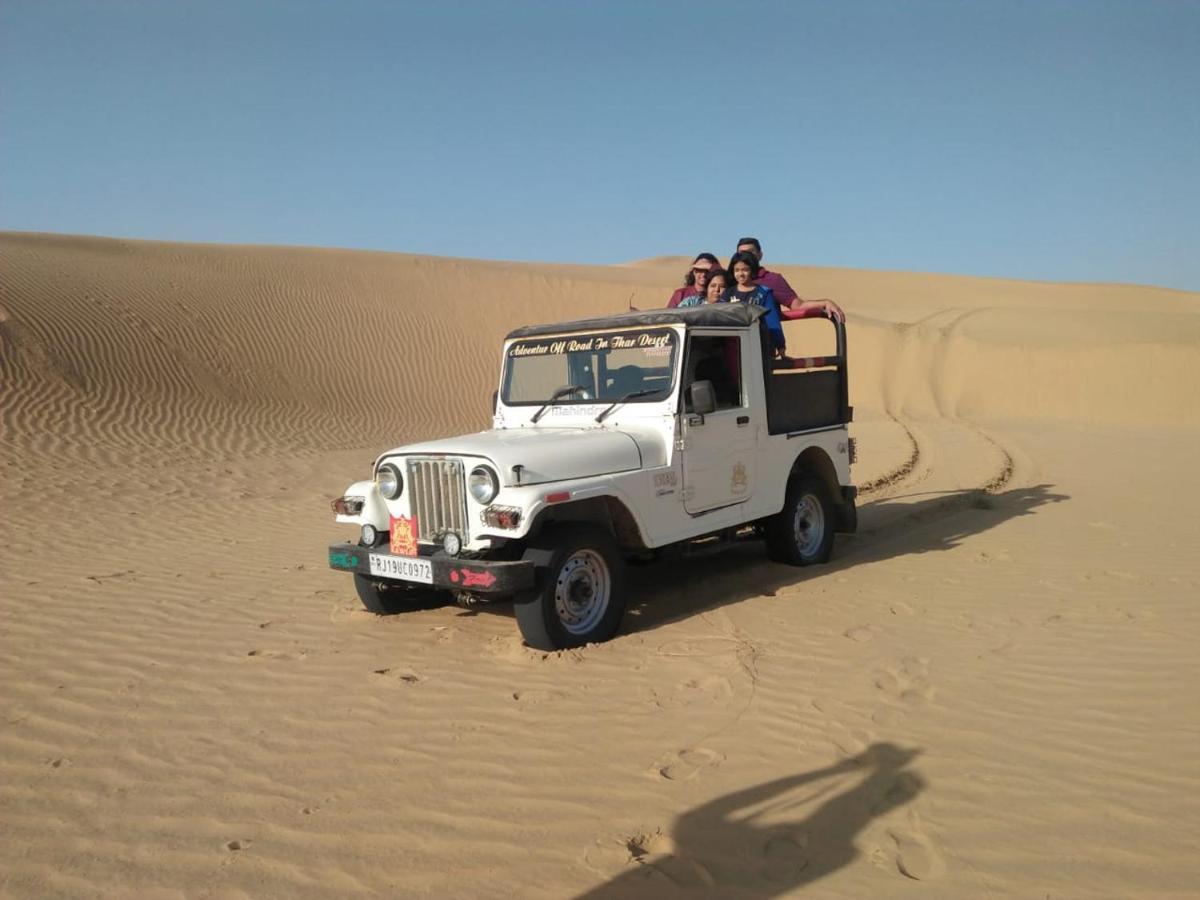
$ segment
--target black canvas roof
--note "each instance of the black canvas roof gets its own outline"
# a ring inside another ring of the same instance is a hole
[[[718,303],[680,309],[633,310],[602,317],[563,322],[524,326],[510,332],[506,339],[521,338],[580,331],[596,331],[612,329],[683,324],[698,327],[745,327],[757,321],[765,312],[764,307],[743,303]]]

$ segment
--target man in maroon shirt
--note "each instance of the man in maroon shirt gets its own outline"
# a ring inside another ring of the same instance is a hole
[[[759,239],[752,237],[742,237],[737,244],[737,252],[750,252],[760,261],[757,283],[772,290],[780,307],[790,307],[799,308],[816,305],[821,306],[832,317],[844,321],[844,313],[834,301],[825,299],[808,301],[800,298],[781,274],[770,271],[760,265],[763,255]]]

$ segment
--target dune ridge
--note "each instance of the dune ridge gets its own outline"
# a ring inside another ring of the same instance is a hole
[[[68,452],[80,443],[135,449],[144,445],[202,452],[255,452],[278,446],[298,451],[336,447],[351,433],[367,444],[385,441],[400,426],[415,437],[484,426],[498,366],[498,340],[516,323],[569,319],[658,302],[669,290],[677,268],[664,259],[636,268],[472,262],[365,252],[172,244],[34,235],[5,235],[0,245],[6,287],[1,322],[4,431],[17,441],[41,440],[47,452]],[[1074,421],[1161,424],[1196,420],[1200,404],[1200,332],[1195,324],[1200,295],[1130,287],[1027,284],[925,276],[918,292],[911,276],[781,268],[816,293],[836,296],[851,312],[852,402],[863,408],[936,415],[1015,416]],[[933,305],[950,299],[957,305],[907,323],[888,320],[918,298]],[[70,432],[66,446],[54,436]]]
[[[848,311],[861,529],[838,540],[832,563],[803,571],[766,563],[754,542],[679,563],[630,568],[631,601],[622,635],[607,644],[547,655],[522,646],[509,608],[431,607],[384,619],[363,611],[344,575],[325,568],[326,543],[353,537],[332,523],[328,505],[388,445],[486,427],[503,334],[514,327],[664,302],[689,260],[668,255],[617,267],[494,262],[340,250],[186,244],[2,233],[0,250],[0,897],[766,897],[1192,896],[1200,875],[1193,848],[1200,826],[1198,613],[1200,523],[1189,504],[1200,488],[1200,295],[1127,285],[1057,284],[778,265],[805,296],[834,296]]]

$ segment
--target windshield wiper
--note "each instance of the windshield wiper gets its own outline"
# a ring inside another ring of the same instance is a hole
[[[632,399],[660,392],[661,388],[647,388],[627,393],[615,401],[599,414],[595,417],[595,422],[600,423],[619,405]]]
[[[531,422],[536,423],[553,403],[556,400],[572,394],[586,391],[587,387],[583,385],[569,385],[558,388],[549,399],[533,416]]]

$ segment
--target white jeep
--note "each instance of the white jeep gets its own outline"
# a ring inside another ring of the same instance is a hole
[[[835,320],[836,354],[806,359],[775,358],[759,306],[716,304],[687,309],[635,311],[595,319],[519,328],[506,337],[492,429],[475,434],[398,447],[378,456],[371,480],[355,483],[333,505],[337,521],[359,527],[358,541],[329,546],[330,567],[352,572],[359,597],[370,611],[389,614],[408,607],[430,587],[451,592],[463,605],[511,598],[525,643],[546,651],[606,640],[617,632],[626,603],[625,559],[653,557],[669,546],[683,549],[743,538],[764,538],[768,557],[794,566],[826,561],[836,533],[856,530],[846,359],[845,325]],[[784,319],[815,317],[784,311]]]

